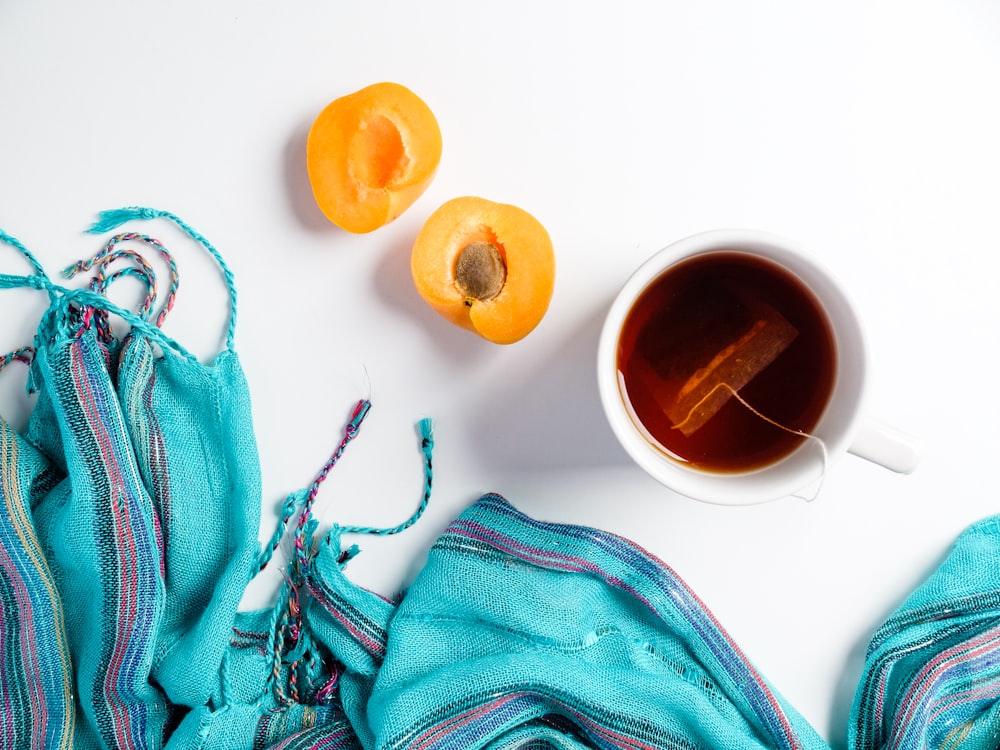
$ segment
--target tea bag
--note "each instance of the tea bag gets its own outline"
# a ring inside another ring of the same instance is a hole
[[[724,289],[695,307],[689,307],[687,319],[669,321],[672,328],[670,352],[661,352],[648,360],[665,363],[663,372],[654,372],[650,366],[643,374],[644,383],[674,427],[689,437],[707,423],[727,402],[785,351],[798,334],[797,329],[774,307],[738,289]]]

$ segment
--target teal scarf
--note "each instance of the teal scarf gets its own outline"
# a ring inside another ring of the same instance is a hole
[[[173,254],[153,238],[132,232],[115,234],[94,257],[69,267],[67,274],[93,273],[89,286],[71,289],[52,282],[32,254],[12,236],[0,235],[29,265],[24,275],[0,275],[0,288],[28,287],[49,297],[32,344],[0,359],[0,371],[24,363],[36,402],[23,434],[0,420],[0,748],[164,748],[168,750],[570,748],[777,748],[819,750],[827,745],[770,683],[673,569],[625,539],[593,528],[548,523],[527,517],[499,495],[484,495],[446,527],[405,596],[393,601],[354,585],[344,572],[358,547],[344,545],[346,535],[400,533],[418,520],[431,496],[433,436],[427,419],[417,425],[424,462],[423,486],[413,516],[390,528],[336,527],[321,535],[313,510],[321,485],[360,430],[371,404],[358,401],[332,454],[310,484],[288,494],[270,544],[259,549],[260,473],[248,387],[234,347],[237,306],[232,274],[213,245],[172,213],[135,207],[102,214],[93,231],[113,232],[126,221],[172,221],[216,261],[230,293],[224,350],[205,365],[161,329],[177,295],[179,276]],[[850,748],[997,748],[1000,729],[1000,519],[989,519],[963,533],[945,563],[875,632],[849,722]],[[245,588],[283,542],[291,547],[276,604],[258,611],[238,611]],[[136,312],[110,304],[104,292],[122,276],[138,277],[148,292]],[[159,298],[156,273],[134,243],[160,254],[168,269],[169,293]],[[126,332],[111,329],[115,318],[125,320]]]

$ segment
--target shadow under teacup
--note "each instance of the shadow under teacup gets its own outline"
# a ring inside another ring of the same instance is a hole
[[[617,438],[634,461],[664,485],[688,497],[714,503],[736,505],[764,502],[799,493],[819,481],[838,458],[848,451],[898,472],[911,472],[920,458],[911,438],[868,419],[866,412],[867,347],[856,309],[834,277],[794,243],[771,234],[748,230],[717,230],[682,239],[652,256],[630,276],[609,309],[598,346],[598,384],[603,408]]]

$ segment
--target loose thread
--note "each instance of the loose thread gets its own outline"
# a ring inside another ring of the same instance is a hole
[[[828,467],[829,457],[825,442],[819,437],[803,431],[785,426],[765,415],[748,403],[729,383],[721,382],[711,389],[698,403],[694,405],[686,418],[680,423],[672,427],[677,430],[689,419],[695,410],[721,388],[729,391],[733,397],[753,414],[768,423],[784,431],[816,442],[820,447],[822,459],[822,470],[816,490],[811,497],[803,497],[808,503],[819,497]]]
[[[267,545],[261,553],[257,565],[257,572],[264,570],[274,557],[288,528],[288,525],[301,502],[302,506],[296,525],[295,547],[297,552],[296,567],[301,567],[306,560],[304,538],[311,529],[309,523],[319,489],[343,454],[348,444],[358,435],[361,425],[371,408],[371,402],[367,399],[361,399],[355,406],[350,419],[344,427],[344,436],[333,453],[316,475],[306,492],[294,492],[286,497],[281,506],[281,516]]]
[[[302,659],[303,667],[301,678],[301,689],[303,693],[316,697],[318,692],[315,688],[314,675],[322,675],[323,666],[317,655],[316,650],[312,648],[308,648],[304,654]]]
[[[131,327],[149,337],[171,352],[193,363],[199,363],[198,358],[176,341],[165,335],[160,329],[127,310],[111,302],[107,298],[88,289],[68,289],[56,284],[47,277],[29,252],[27,256],[38,273],[31,275],[14,275],[0,273],[0,289],[23,288],[35,289],[46,292],[53,304],[44,320],[45,330],[51,331],[61,316],[70,316],[79,308],[92,307],[114,314],[126,321]],[[0,242],[16,243],[16,240],[0,231]],[[27,250],[18,243],[13,246],[27,254]]]
[[[148,319],[156,299],[156,278],[147,267],[143,266],[138,268],[127,267],[108,274],[103,270],[94,277],[91,282],[91,289],[100,294],[106,294],[109,288],[116,282],[122,278],[129,276],[137,278],[147,287],[147,293],[142,305],[137,312],[144,319]]]
[[[52,285],[43,285],[38,287],[46,289],[56,298],[63,309],[76,307],[80,308],[91,307],[106,311],[123,319],[133,330],[139,332],[160,344],[163,348],[195,364],[199,362],[198,358],[179,343],[162,332],[159,328],[131,312],[113,303],[109,299],[86,288],[70,290]],[[31,281],[37,277],[21,277],[21,281]],[[0,274],[0,288],[5,280]]]
[[[287,573],[283,571],[286,591],[289,599],[277,622],[274,636],[270,682],[279,705],[291,705],[293,702],[282,688],[282,666],[284,662],[284,656],[288,650],[286,646],[290,629],[289,616],[293,608],[291,598],[296,591],[296,587]]]

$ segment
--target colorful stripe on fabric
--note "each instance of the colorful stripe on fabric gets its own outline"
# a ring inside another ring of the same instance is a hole
[[[358,645],[362,647],[378,664],[385,658],[388,636],[384,627],[373,619],[367,616],[345,598],[323,582],[321,578],[313,575],[308,577],[306,581],[310,593],[317,603],[336,620]]]
[[[147,340],[132,338],[127,344],[129,355],[133,356],[133,369],[140,373],[140,377],[127,379],[130,386],[127,391],[119,378],[119,387],[122,391],[120,400],[132,432],[133,445],[137,447],[136,461],[153,503],[152,517],[157,548],[164,552],[160,555],[161,577],[166,577],[167,552],[171,547],[172,509],[173,504],[165,441],[158,417],[153,406],[153,396],[156,384],[156,370],[153,364],[154,355]]]
[[[974,717],[985,711],[1000,695],[1000,626],[990,629],[934,655],[909,681],[902,696],[892,725],[894,729],[889,747],[896,749],[924,747],[927,730],[935,720],[946,713],[952,722],[956,716]],[[956,683],[961,686],[958,691],[954,690]]]
[[[980,618],[969,620],[957,618],[955,622],[948,623],[949,612],[936,608],[937,616],[924,608],[918,618],[908,613],[900,617],[900,622],[888,621],[872,643],[878,646],[868,650],[866,671],[859,688],[853,728],[852,750],[873,750],[884,747],[889,740],[888,734],[903,731],[903,726],[887,727],[886,714],[890,710],[889,682],[894,668],[901,659],[917,657],[921,652],[931,651],[943,642],[965,640],[972,637],[983,628]],[[934,621],[937,625],[933,638],[929,638],[924,630],[915,626]],[[894,686],[893,694],[900,690]]]
[[[362,750],[353,728],[341,712],[337,713],[332,708],[297,705],[266,714],[261,720],[257,728],[253,750]]]
[[[362,750],[362,746],[359,742],[353,729],[348,723],[334,728],[318,728],[301,732],[290,737],[273,746],[268,750]]]
[[[699,750],[684,738],[664,733],[662,727],[632,727],[628,735],[611,728],[621,717],[614,717],[602,706],[591,704],[580,708],[579,699],[556,694],[549,684],[518,684],[510,686],[510,691],[489,700],[481,696],[471,696],[465,701],[467,708],[452,705],[440,711],[446,718],[416,734],[394,742],[391,746],[413,750],[437,750],[460,747],[485,747],[496,727],[502,725],[523,725],[537,720],[557,724],[561,718],[572,719],[574,730],[582,730],[588,739],[599,743],[598,747],[625,750]]]
[[[101,637],[98,662],[93,666],[92,707],[96,727],[105,744],[118,748],[154,747],[163,731],[167,711],[165,699],[148,681],[163,593],[160,562],[150,510],[151,506],[135,467],[127,434],[108,375],[103,365],[105,353],[94,339],[84,335],[68,347],[68,366],[51,370],[83,470],[73,477],[75,492],[78,487],[90,498],[92,518],[96,519],[94,539],[102,596],[99,606]]]
[[[67,750],[73,746],[75,722],[72,687],[72,671],[62,607],[53,577],[39,543],[30,515],[30,501],[20,480],[27,480],[20,471],[18,438],[5,422],[0,421],[0,597],[3,601],[0,616],[0,747],[10,748]]]

